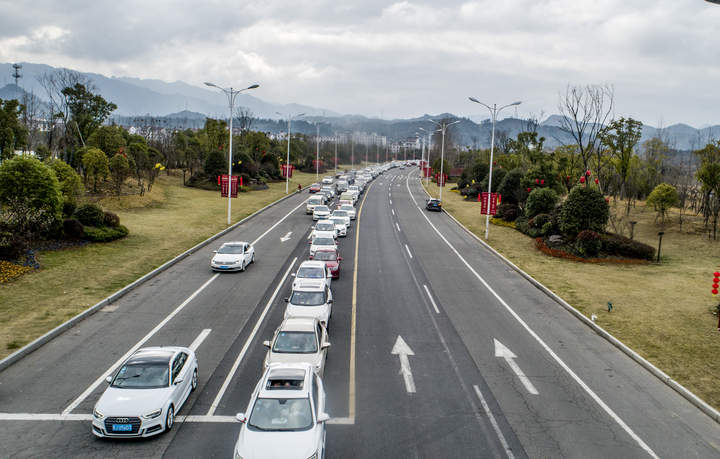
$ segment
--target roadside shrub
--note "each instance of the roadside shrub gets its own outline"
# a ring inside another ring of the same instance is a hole
[[[80,221],[76,219],[71,218],[63,220],[63,231],[66,238],[71,239],[79,239],[83,238],[84,234],[84,228]]]
[[[518,168],[509,171],[503,178],[498,188],[498,192],[502,195],[503,202],[518,204],[526,199],[527,193],[526,189],[522,187],[522,182],[524,174],[522,170]]]
[[[511,203],[502,203],[498,209],[498,215],[504,220],[510,222],[515,221],[520,215],[520,210],[517,204]]]
[[[109,242],[129,235],[129,231],[124,225],[120,225],[114,228],[106,227],[96,227],[88,226],[84,227],[84,233],[83,238],[93,242]]]
[[[103,222],[105,226],[112,227],[118,227],[120,223],[120,219],[118,215],[112,212],[107,211],[103,211]]]
[[[53,170],[58,180],[61,192],[66,202],[69,201],[74,203],[83,191],[83,184],[80,175],[69,165],[64,161],[60,159],[51,159],[46,161],[47,166]]]
[[[558,200],[558,195],[554,190],[547,188],[535,188],[528,196],[525,206],[525,213],[528,219],[540,214],[549,214],[556,207]]]
[[[529,225],[528,219],[523,215],[520,215],[514,222],[515,224],[515,228],[519,231],[527,235],[531,234],[531,229]]]
[[[238,192],[242,192],[242,193],[251,191],[249,190],[251,189],[247,186],[242,185],[244,186],[238,186]]]
[[[637,258],[647,260],[653,260],[655,256],[655,249],[648,245],[613,233],[601,234],[601,248],[603,252],[609,255],[631,258]]]
[[[59,215],[62,208],[62,199],[59,182],[54,172],[47,166],[38,160],[30,157],[17,156],[3,162],[0,166],[0,204],[12,207],[16,202],[29,209],[37,209]]]
[[[212,150],[207,156],[204,165],[204,171],[208,178],[212,180],[219,175],[222,175],[223,173],[227,173],[228,167],[226,160],[226,155],[222,151]]]
[[[541,234],[542,232],[543,236],[550,235],[554,234],[556,228],[553,222],[549,221],[543,225],[541,229]]]
[[[67,218],[72,216],[75,211],[77,207],[76,203],[72,201],[67,200],[63,202],[62,215]]]
[[[603,232],[609,218],[609,206],[600,191],[591,187],[585,187],[581,185],[575,187],[571,190],[567,199],[564,203],[560,212],[559,225],[562,232],[566,235],[571,237],[578,234],[584,230],[589,230],[597,232]]]
[[[545,226],[549,224],[548,228],[552,228],[552,217],[550,214],[542,213],[528,220],[528,225],[533,231],[533,237],[542,236],[546,234]]]
[[[585,257],[591,257],[595,256],[600,252],[601,246],[601,236],[597,232],[589,230],[584,230],[577,235],[575,243],[575,247],[579,254]]]
[[[0,228],[0,259],[7,260],[17,260],[25,253],[28,248],[28,245],[26,240],[16,233]]]
[[[98,205],[92,204],[85,204],[78,207],[74,213],[73,216],[84,225],[89,226],[99,227],[104,225],[104,212]]]

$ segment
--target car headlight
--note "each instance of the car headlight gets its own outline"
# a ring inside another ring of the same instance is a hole
[[[234,459],[243,459],[243,458],[236,449],[234,455]]]
[[[316,452],[311,456],[307,458],[309,459],[318,459],[319,456],[317,452]]]
[[[103,414],[95,408],[94,408],[93,412],[93,416],[97,419],[102,419],[105,417],[104,414]]]
[[[162,414],[162,409],[158,409],[158,410],[153,411],[142,416],[144,419],[149,420],[154,419],[158,417]]]

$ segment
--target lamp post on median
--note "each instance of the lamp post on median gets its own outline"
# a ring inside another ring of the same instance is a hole
[[[306,114],[303,113],[295,115],[287,115],[288,127],[287,141],[288,145],[287,148],[286,173],[286,194],[290,193],[289,192],[289,186],[290,164],[290,152],[291,120],[294,118],[298,118]],[[277,115],[284,116],[280,113],[276,112]]]
[[[489,233],[489,199],[491,198],[492,176],[494,146],[495,129],[497,114],[506,107],[521,105],[521,101],[519,101],[503,106],[498,109],[496,103],[491,107],[473,97],[468,97],[471,101],[485,106],[490,111],[492,118],[491,150],[490,155],[489,173],[488,194],[488,212],[486,215],[486,226],[485,237],[488,241]]]
[[[427,154],[425,159],[426,163],[426,167],[430,167],[429,164],[430,146],[431,132],[424,129],[425,128],[419,127],[419,129],[427,134]],[[426,179],[426,186],[430,185],[429,184],[429,177],[425,177]],[[424,175],[424,170],[423,173]]]
[[[431,121],[441,128],[436,131],[442,133],[441,150],[441,155],[440,180],[439,185],[445,185],[444,174],[444,154],[445,136],[447,128],[452,125],[460,122],[460,119],[450,123],[445,122],[447,121],[438,122],[432,120]],[[439,199],[442,203],[442,194],[443,186],[439,186]]]
[[[232,129],[234,113],[233,114],[235,98],[238,94],[246,90],[258,88],[260,84],[254,84],[246,88],[238,90],[231,88],[224,88],[210,82],[204,82],[205,85],[219,89],[225,93],[228,99],[229,109],[230,113],[229,118],[229,144],[228,167],[228,208],[227,221],[228,227],[231,223],[231,195],[232,161],[232,145],[233,127]]]

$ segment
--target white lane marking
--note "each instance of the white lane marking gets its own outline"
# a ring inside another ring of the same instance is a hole
[[[189,347],[191,350],[196,351],[202,343],[207,337],[210,333],[212,329],[205,329],[201,331],[201,332]]]
[[[440,312],[427,286],[428,285],[423,284],[424,289],[427,295],[431,302],[433,307],[437,314],[440,314]]]
[[[61,414],[39,413],[0,413],[0,421],[91,421],[93,420],[93,414],[69,414],[65,415]],[[175,422],[198,423],[238,423],[237,419],[233,416],[214,416],[192,415],[180,415],[175,418]]]
[[[263,321],[290,272],[297,260],[296,256],[288,267],[280,282],[278,284],[273,294],[267,303],[263,311],[257,321],[252,331],[240,352],[207,413],[208,416],[213,416],[222,398],[245,355],[251,343],[254,339]]]
[[[98,378],[78,397],[62,412],[63,416],[69,414],[93,392],[100,384],[104,382],[107,376],[111,375],[112,371],[121,364],[146,342],[177,314],[211,283],[221,274],[216,273],[174,310],[168,315],[154,328],[131,348],[107,370]]]
[[[495,351],[495,357],[503,358],[507,363],[519,379],[529,393],[537,396],[539,393],[535,387],[519,366],[515,360],[517,357],[512,351],[496,339],[494,339]]]
[[[390,204],[391,206],[392,204],[392,200],[391,198],[389,202]]]
[[[325,422],[327,423],[325,424],[344,425],[352,425],[356,424],[354,418],[346,417],[340,417],[338,418],[332,418]]]
[[[401,368],[399,373],[403,375],[406,392],[411,393],[415,393],[416,391],[415,385],[410,365],[408,356],[415,355],[411,348],[406,343],[399,334],[391,352],[392,355],[398,355],[400,360]]]
[[[401,232],[401,230],[397,222],[395,224],[398,232]]]
[[[469,270],[499,302],[540,345],[571,377],[634,441],[652,457],[657,458],[656,454],[621,418],[588,386],[526,323],[492,288],[477,272],[431,222],[422,211],[421,214],[438,235],[450,248]],[[409,187],[409,180],[406,180],[406,185],[412,199],[415,200]]]
[[[407,244],[405,244],[405,247],[408,254],[411,259],[413,258],[413,256]]]
[[[473,385],[476,394],[480,401],[482,406],[494,429],[509,459],[513,459],[514,455],[505,438],[494,416],[490,410],[489,406],[486,401],[482,393],[477,385]]]
[[[262,234],[254,241],[250,245],[254,245],[258,242],[266,235],[275,228],[282,222],[287,218],[294,212],[302,206],[307,204],[304,201],[294,208],[283,217],[279,220]]]
[[[391,208],[392,215],[395,215],[394,209]]]
[[[292,232],[288,232],[285,236],[280,238],[281,240],[281,242],[285,242],[291,239]]]

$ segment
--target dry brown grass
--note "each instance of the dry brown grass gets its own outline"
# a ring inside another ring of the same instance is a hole
[[[113,242],[39,253],[41,269],[9,283],[0,285],[0,359],[27,343],[187,249],[226,227],[227,200],[219,197],[219,193],[183,187],[181,177],[160,176],[152,190],[143,196],[126,196],[118,198],[105,198],[99,202],[105,209],[115,211],[120,217],[121,223],[130,229],[129,237]],[[232,221],[237,221],[285,195],[285,182],[270,183],[270,189],[239,194],[232,204]],[[297,188],[298,183],[308,185],[315,179],[315,175],[295,172],[290,184],[291,191]]]
[[[720,374],[720,333],[717,329],[718,320],[712,311],[719,301],[711,295],[712,273],[720,269],[720,241],[711,241],[703,234],[701,217],[684,216],[681,231],[678,209],[672,209],[664,227],[656,223],[655,212],[640,202],[632,209],[629,217],[624,217],[624,204],[611,202],[611,210],[620,223],[615,226],[629,236],[629,227],[622,222],[637,221],[634,238],[657,248],[659,230],[664,232],[660,264],[632,265],[580,263],[546,256],[535,248],[533,239],[511,228],[491,225],[489,243],[498,251],[586,315],[596,314],[598,324],[713,406],[720,407],[720,390],[716,387]],[[484,237],[485,217],[480,215],[480,203],[467,201],[447,187],[443,192],[443,207],[477,235]],[[429,192],[437,197],[438,187],[431,183]],[[607,311],[607,301],[614,303],[612,313]]]

